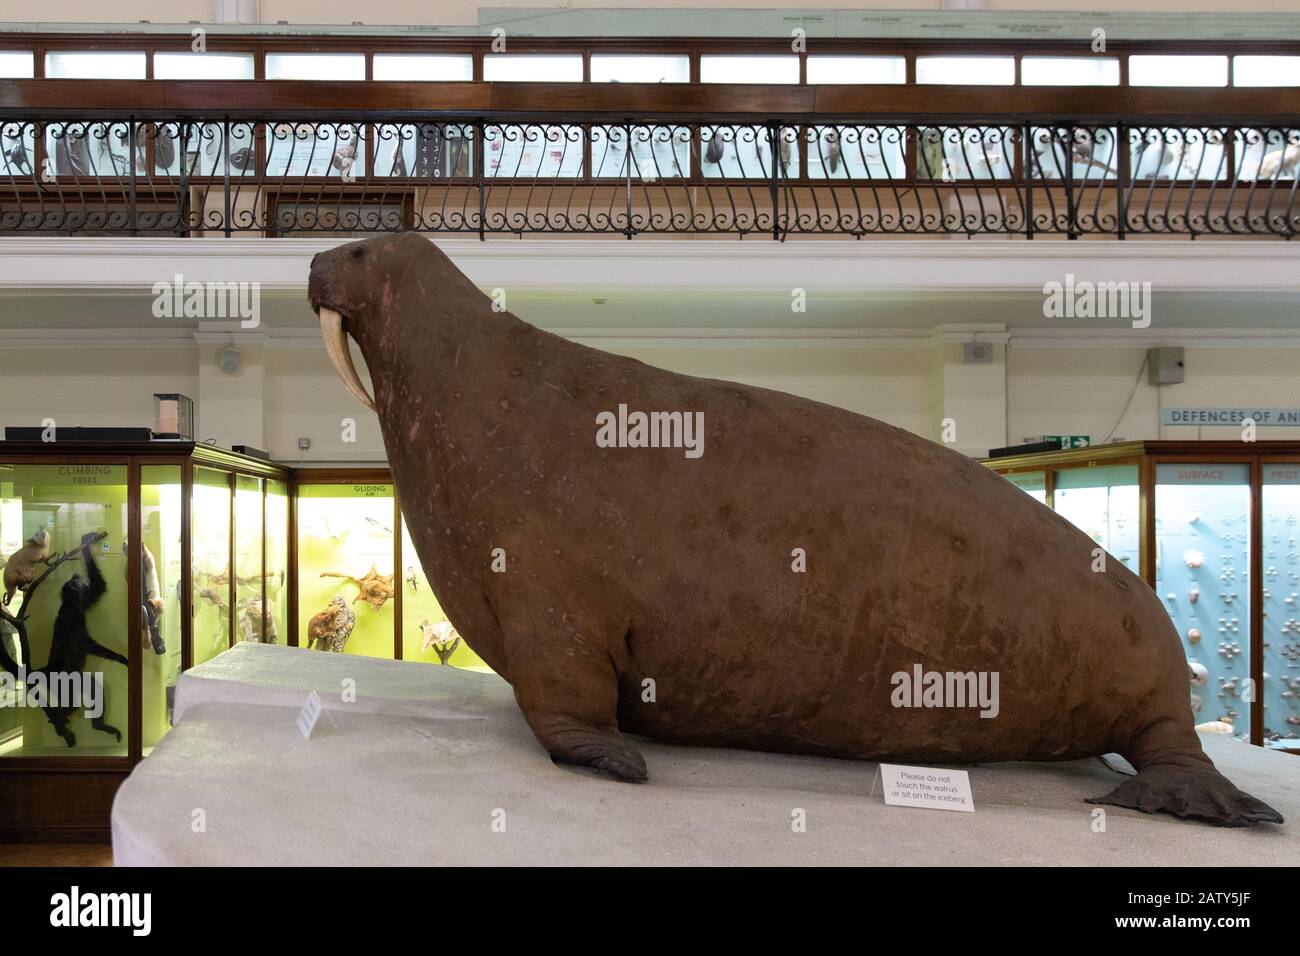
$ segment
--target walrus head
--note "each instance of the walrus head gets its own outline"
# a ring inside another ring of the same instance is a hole
[[[326,350],[344,385],[368,408],[376,410],[374,398],[368,393],[354,365],[348,343],[349,334],[356,341],[364,353],[384,335],[392,302],[392,289],[399,287],[407,273],[433,252],[430,241],[414,233],[404,233],[346,244],[316,255],[312,261],[308,289],[310,304],[319,317]]]

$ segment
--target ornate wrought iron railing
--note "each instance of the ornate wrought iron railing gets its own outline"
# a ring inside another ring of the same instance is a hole
[[[800,125],[787,117],[764,122],[650,117],[623,120],[440,114],[433,118],[367,113],[314,122],[294,117],[198,115],[180,117],[0,119],[0,233],[40,235],[243,235],[366,234],[409,229],[439,234],[730,235],[867,237],[944,235],[1045,237],[1130,236],[1294,237],[1300,227],[1300,125],[1161,125],[1032,121],[950,123],[834,121]]]

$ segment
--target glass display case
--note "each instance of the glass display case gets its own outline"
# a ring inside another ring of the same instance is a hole
[[[1297,548],[1297,539],[1300,535],[1300,459],[1289,462],[1267,460],[1262,467],[1261,509],[1262,515],[1262,574],[1261,583],[1263,636],[1262,641],[1263,672],[1262,677],[1263,734],[1265,746],[1300,751],[1300,553]]]
[[[1141,576],[1155,590],[1181,638],[1189,665],[1189,699],[1199,728],[1268,747],[1300,752],[1300,548],[1300,442],[1149,441],[988,459],[984,463],[1069,519]]]
[[[203,445],[174,441],[106,443],[0,441],[0,557],[4,562],[4,592],[0,599],[0,809],[0,839],[103,838],[116,785],[170,728],[176,683],[182,671],[230,646],[235,608],[261,599],[264,590],[287,609],[288,471],[272,464]],[[279,522],[271,535],[265,530],[268,512]],[[265,568],[277,568],[280,580],[268,583]]]
[[[1197,721],[1230,724],[1234,736],[1250,739],[1252,687],[1246,685],[1251,677],[1250,631],[1251,497],[1250,465],[1243,463],[1165,462],[1155,464],[1155,587],[1180,634],[1190,667],[1195,672],[1190,701]]]
[[[425,575],[396,502],[390,474],[383,470],[332,471],[303,469],[294,475],[294,525],[294,644],[311,649],[417,661],[483,671],[489,670],[449,623]]]

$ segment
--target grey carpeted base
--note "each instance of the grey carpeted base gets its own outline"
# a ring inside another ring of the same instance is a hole
[[[1108,806],[1104,832],[1094,832],[1094,810],[1084,799],[1106,793],[1124,779],[1097,760],[969,767],[976,813],[960,813],[884,806],[874,763],[666,745],[638,739],[650,770],[650,783],[633,786],[553,764],[531,735],[506,684],[497,677],[446,668],[243,643],[182,676],[176,697],[176,727],[120,788],[112,813],[114,857],[118,865],[272,865],[797,864],[1180,865],[1212,859],[1215,865],[1294,864],[1300,857],[1300,759],[1220,737],[1203,738],[1209,753],[1234,783],[1282,811],[1287,825],[1228,830]],[[327,708],[310,742],[296,728],[298,711],[314,688]],[[349,681],[355,683],[356,703],[341,702]],[[801,809],[807,832],[791,827]]]

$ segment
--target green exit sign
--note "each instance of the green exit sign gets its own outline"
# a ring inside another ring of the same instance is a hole
[[[1070,449],[1085,448],[1091,446],[1090,436],[1084,435],[1043,435],[1042,441],[1056,443],[1061,449]]]

